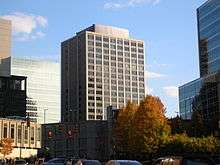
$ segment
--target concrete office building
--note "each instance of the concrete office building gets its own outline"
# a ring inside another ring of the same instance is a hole
[[[11,22],[7,20],[1,19],[0,17],[0,76],[10,76],[10,65],[11,57],[10,59],[11,49]]]
[[[73,122],[89,120],[107,120],[106,110],[109,105],[111,105],[116,108],[122,108],[129,100],[138,103],[145,97],[144,78],[144,43],[143,41],[131,38],[128,30],[114,27],[95,24],[79,32],[73,37],[61,43],[61,54],[62,52],[61,61],[61,120],[64,122]]]
[[[13,142],[12,144],[13,148],[12,153],[8,155],[6,155],[6,158],[14,158],[19,157],[26,158],[37,155],[37,150],[42,147],[41,146],[41,125],[37,124],[34,122],[30,122],[30,127],[28,127],[26,122],[25,120],[11,119],[4,118],[0,118],[0,140],[6,138],[11,138]],[[0,158],[4,158],[2,154],[0,154]]]
[[[200,78],[179,87],[179,102],[180,116],[184,119],[190,119],[194,110],[202,110],[203,116],[207,123],[212,123],[212,129],[216,130],[218,126],[218,122],[220,121],[220,63],[220,18],[219,20],[220,12],[220,0],[209,0],[197,9],[198,29],[199,56]]]
[[[27,114],[32,120],[40,123],[54,123],[60,121],[60,63],[49,60],[46,60],[26,58],[12,58],[12,62],[11,71],[13,75],[23,76],[27,77],[27,106],[26,104]]]

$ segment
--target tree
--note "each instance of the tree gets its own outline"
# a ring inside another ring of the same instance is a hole
[[[126,157],[132,153],[132,141],[133,127],[132,123],[134,115],[137,110],[137,105],[129,101],[126,106],[126,107],[119,111],[119,112],[115,125],[114,130],[113,128],[114,143],[116,151],[117,152],[121,154],[124,154]]]
[[[201,137],[207,134],[206,127],[204,123],[204,118],[203,120],[202,112],[200,110],[197,110],[193,111],[193,112],[191,120],[191,128],[190,135],[194,137]]]
[[[9,138],[3,138],[5,139],[1,139],[0,144],[0,153],[3,154],[4,158],[7,154],[8,156],[11,152],[12,154],[13,146],[12,147],[13,140]]]
[[[170,133],[170,128],[168,124],[168,122],[165,116],[165,108],[163,104],[159,98],[149,95],[145,97],[145,98],[140,104],[134,116],[133,124],[134,130],[132,139],[134,140],[133,147],[135,149],[135,153],[139,153],[143,155],[151,155],[157,152],[160,146],[161,143],[162,145],[164,140],[166,141]]]

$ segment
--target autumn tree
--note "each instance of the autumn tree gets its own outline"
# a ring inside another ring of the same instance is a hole
[[[137,153],[141,153],[144,155],[151,155],[157,152],[160,146],[163,142],[168,136],[170,132],[170,128],[168,124],[168,122],[165,116],[165,108],[163,104],[159,98],[149,95],[145,97],[145,98],[140,104],[135,114],[133,122],[134,130],[133,136],[134,142],[134,147]]]
[[[10,154],[11,152],[12,154],[13,146],[12,147],[13,140],[9,138],[3,138],[5,139],[1,139],[0,144],[0,152],[5,158],[5,156]]]
[[[130,154],[132,150],[132,141],[133,127],[132,123],[134,115],[137,110],[137,105],[134,103],[132,103],[129,101],[126,106],[121,110],[119,112],[115,125],[113,132],[115,149],[117,153],[125,154],[126,156]]]

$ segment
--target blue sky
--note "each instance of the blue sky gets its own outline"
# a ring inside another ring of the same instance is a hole
[[[19,56],[47,58],[59,60],[60,56],[60,42],[73,36],[78,31],[95,23],[115,26],[129,29],[130,35],[134,38],[144,40],[146,45],[145,67],[146,71],[146,87],[148,92],[161,98],[167,109],[167,117],[175,116],[178,109],[177,87],[187,82],[199,77],[198,54],[197,33],[196,10],[205,0],[137,0],[43,0],[0,0],[0,16],[7,19],[11,19],[13,24],[12,56]]]

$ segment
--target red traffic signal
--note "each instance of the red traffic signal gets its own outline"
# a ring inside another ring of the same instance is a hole
[[[67,133],[69,137],[72,137],[73,135],[72,129],[71,131],[70,129]]]
[[[53,136],[53,132],[52,131],[48,131],[48,138],[52,138]]]

